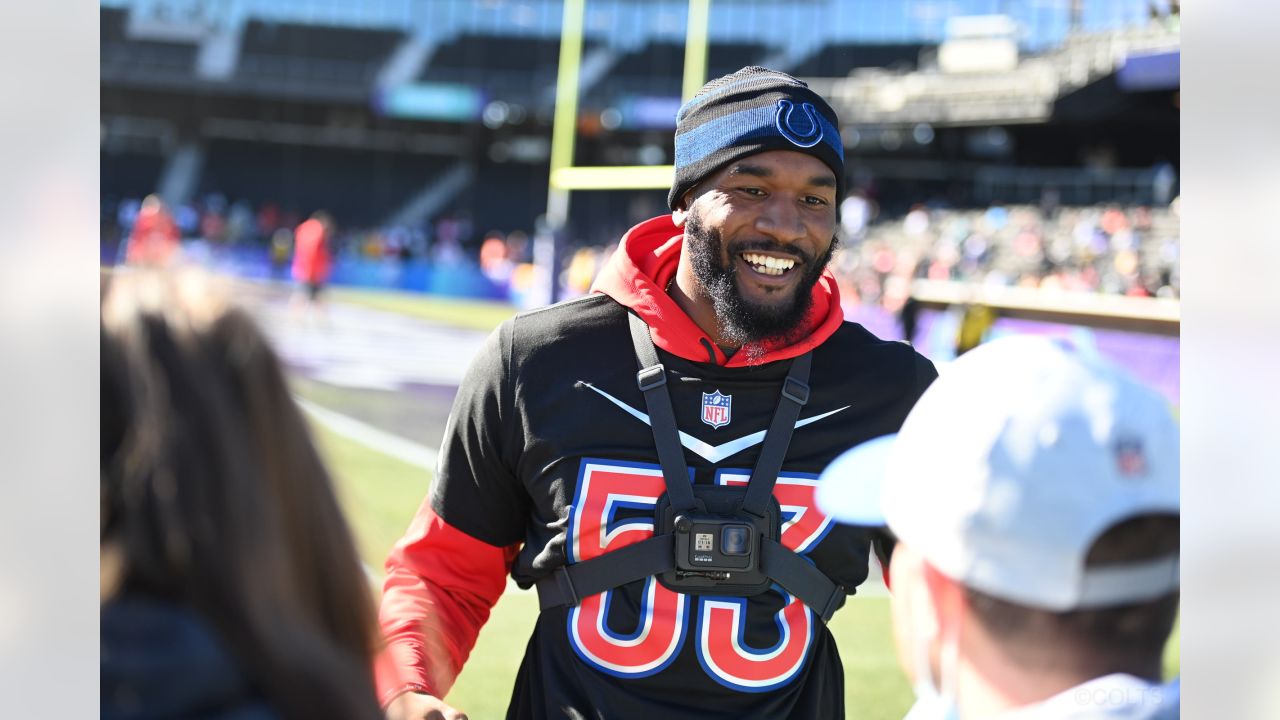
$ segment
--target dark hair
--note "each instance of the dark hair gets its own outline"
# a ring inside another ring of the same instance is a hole
[[[1023,666],[1074,672],[1086,677],[1095,677],[1116,672],[1123,672],[1153,679],[1159,679],[1161,656],[1177,616],[1179,593],[1175,591],[1150,601],[1097,609],[1051,612],[1009,602],[966,587],[966,599],[977,620]],[[1179,552],[1179,516],[1161,514],[1134,517],[1112,526],[1094,542],[1086,559],[1086,567],[1153,559]]]
[[[373,687],[372,668],[378,640],[373,596],[326,472],[291,396],[275,353],[247,312],[219,303],[203,275],[172,277],[146,272],[114,278],[103,302],[101,329],[101,512],[102,600],[139,593],[191,608],[214,628],[260,693],[285,717],[380,718]]]

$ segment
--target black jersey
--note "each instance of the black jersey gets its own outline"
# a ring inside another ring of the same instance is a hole
[[[435,512],[453,527],[496,546],[524,543],[511,574],[525,588],[563,563],[583,561],[653,534],[654,504],[665,489],[636,375],[637,366],[624,307],[608,296],[597,295],[516,317],[493,334],[458,393],[451,437],[431,499]],[[526,653],[508,715],[515,718],[602,717],[678,717],[842,717],[843,671],[831,634],[808,607],[779,588],[751,598],[682,595],[650,578],[587,599],[577,607],[558,607],[542,612]],[[896,431],[916,398],[935,376],[931,364],[902,343],[881,341],[850,322],[814,350],[810,400],[800,418],[774,492],[783,510],[782,544],[808,558],[850,592],[866,579],[869,539],[863,530],[831,523],[813,504],[817,474],[840,452],[859,442]],[[694,484],[746,484],[791,360],[738,369],[695,362],[659,350]],[[696,713],[685,709],[689,698],[697,698]]]
[[[585,561],[653,535],[655,503],[666,490],[643,397],[635,381],[638,367],[628,325],[629,308],[608,295],[598,294],[514,317],[493,333],[470,368],[455,400],[429,510],[452,528],[493,547],[519,549],[509,572],[526,589],[564,564]],[[616,717],[663,718],[838,718],[844,715],[843,668],[832,636],[815,612],[777,586],[753,598],[681,594],[649,578],[541,612],[521,665],[508,718]],[[931,363],[904,343],[881,341],[860,326],[840,321],[837,299],[826,334],[812,343],[811,394],[798,420],[774,493],[782,510],[781,544],[810,560],[851,594],[866,579],[870,540],[865,530],[833,523],[817,509],[813,497],[819,473],[842,451],[863,441],[897,431],[916,399],[937,375]],[[792,361],[785,352],[766,355],[759,364],[725,365],[711,352],[701,361],[670,352],[655,332],[691,481],[698,485],[746,485]]]

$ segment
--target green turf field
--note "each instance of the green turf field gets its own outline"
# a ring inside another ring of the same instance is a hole
[[[407,526],[429,486],[430,473],[376,452],[315,425],[317,439],[335,477],[341,501],[356,534],[362,560],[379,574],[387,551]],[[840,647],[846,674],[846,703],[851,718],[901,719],[911,702],[910,688],[898,668],[890,634],[888,598],[881,597],[852,598],[830,623]],[[538,606],[534,592],[508,592],[496,606],[465,669],[447,700],[477,720],[502,717]],[[1176,675],[1179,665],[1177,628],[1166,653],[1167,673]]]

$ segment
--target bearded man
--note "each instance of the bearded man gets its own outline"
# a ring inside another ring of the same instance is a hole
[[[836,246],[837,204],[844,191],[844,156],[835,113],[821,97],[790,75],[750,66],[709,83],[677,114],[675,178],[666,215],[643,222],[627,233],[589,296],[517,316],[497,329],[476,357],[458,393],[442,447],[439,474],[418,515],[389,557],[380,619],[388,644],[378,683],[390,718],[465,718],[443,701],[510,575],[522,588],[537,587],[541,611],[512,694],[507,717],[843,718],[844,670],[826,622],[865,579],[873,537],[868,530],[835,525],[813,504],[818,473],[845,448],[896,430],[937,371],[906,344],[884,341],[844,319],[835,280],[825,268]]]

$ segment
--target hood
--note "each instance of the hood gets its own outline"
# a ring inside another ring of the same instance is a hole
[[[617,249],[594,283],[592,290],[609,296],[638,314],[650,326],[654,344],[668,352],[695,362],[707,362],[709,349],[714,355],[715,364],[731,367],[757,365],[796,357],[820,345],[838,329],[844,320],[835,277],[826,269],[812,290],[813,304],[802,323],[806,333],[794,344],[778,341],[747,344],[729,359],[664,290],[675,276],[683,240],[683,231],[675,225],[670,215],[663,215],[638,224],[624,235]]]

